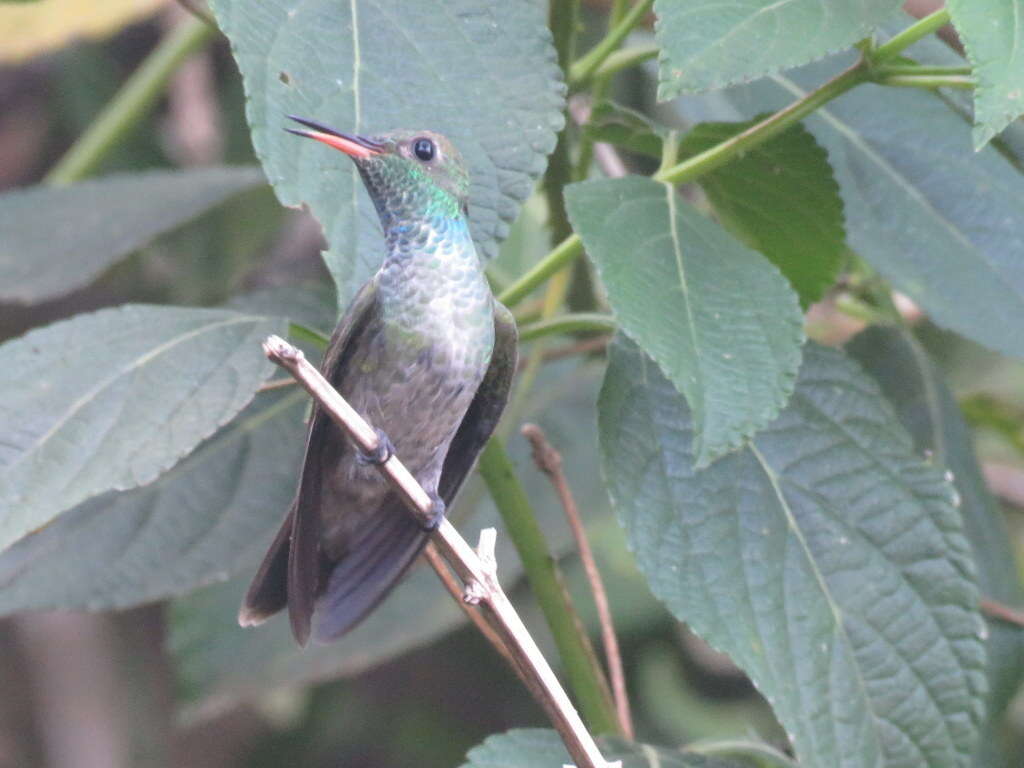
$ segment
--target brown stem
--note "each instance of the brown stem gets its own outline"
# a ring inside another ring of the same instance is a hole
[[[604,759],[573,705],[499,583],[494,553],[495,531],[491,529],[482,530],[478,550],[473,550],[446,518],[432,533],[431,541],[464,584],[463,600],[484,607],[501,642],[507,647],[529,688],[547,714],[579,768],[615,768],[621,764],[610,764]],[[264,352],[271,361],[285,369],[311,394],[323,410],[343,429],[362,452],[373,455],[379,448],[379,438],[373,429],[306,359],[302,352],[278,336],[270,336],[263,344]],[[385,462],[376,466],[385,479],[389,481],[415,518],[425,526],[432,524],[433,502],[427,493],[395,455],[391,455]]]
[[[297,383],[295,379],[289,378],[287,379],[278,379],[265,382],[257,389],[257,392],[264,392],[293,386]]]
[[[983,614],[991,618],[997,619],[1020,627],[1024,627],[1024,611],[987,598],[982,598],[980,602],[980,607]]]
[[[429,542],[424,550],[424,557],[434,570],[442,584],[467,616],[485,638],[508,663],[523,682],[527,683],[508,648],[488,622],[486,618],[477,607],[463,599],[465,591],[451,570],[433,542]]]
[[[593,596],[601,627],[602,637],[619,723],[624,735],[631,740],[635,738],[620,651],[605,588],[594,558],[575,500],[563,471],[561,455],[553,448],[539,426],[527,423],[522,426],[521,433],[530,441],[534,460],[539,470],[548,476],[559,498],[578,548],[579,553]]]
[[[544,350],[542,357],[543,361],[547,362],[568,357],[583,355],[604,350],[612,337],[604,335],[585,339],[573,343]],[[525,360],[519,363],[519,371],[525,364]]]

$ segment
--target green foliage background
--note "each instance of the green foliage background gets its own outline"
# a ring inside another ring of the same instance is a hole
[[[432,574],[421,568],[357,631],[336,645],[295,650],[283,621],[244,631],[233,620],[241,594],[293,493],[307,403],[297,388],[263,389],[273,373],[258,344],[269,333],[287,334],[316,356],[338,313],[382,258],[379,223],[349,160],[282,131],[291,113],[364,134],[401,127],[439,130],[454,140],[472,168],[471,229],[497,295],[517,313],[524,366],[503,424],[453,515],[469,539],[483,525],[499,526],[501,578],[510,586],[548,552],[561,559],[584,623],[575,625],[542,589],[515,596],[569,681],[606,754],[633,766],[1014,766],[1023,748],[1024,627],[992,612],[1022,607],[1020,511],[1005,514],[977,459],[1024,472],[1024,193],[1019,0],[960,0],[918,21],[891,2],[642,0],[598,10],[571,0],[459,0],[443,4],[385,0],[212,0],[213,20],[181,19],[124,79],[114,43],[82,45],[56,54],[60,126],[46,175],[0,195],[0,614],[55,609],[110,611],[166,600],[166,650],[176,678],[175,708],[193,720],[288,689],[309,705],[255,749],[246,766],[357,755],[364,737],[380,764],[404,764],[403,744],[432,764],[466,767],[560,765],[569,758],[550,730],[487,730],[545,724],[493,659],[460,676],[457,660],[438,664],[451,684],[472,687],[488,723],[476,728],[456,705],[432,713],[429,688],[415,687],[401,704],[371,697],[366,716],[339,737],[362,682],[455,652],[490,660]],[[597,628],[558,505],[516,431],[523,421],[539,422],[560,452],[597,548],[625,651],[638,738],[625,739],[579,643]],[[153,116],[168,79],[193,52],[217,52],[224,164],[178,168],[154,142]],[[272,241],[295,222],[281,208],[307,206],[327,240],[318,282],[274,264]],[[680,621],[739,667],[717,681],[678,637]],[[545,542],[525,544],[500,531],[513,514],[537,517]],[[950,21],[962,40],[965,59],[934,36]],[[516,472],[503,489],[495,479],[508,455]],[[376,718],[402,734],[389,752]],[[507,503],[520,485],[528,504]]]

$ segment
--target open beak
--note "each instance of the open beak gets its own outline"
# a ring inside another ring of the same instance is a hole
[[[354,158],[361,159],[383,153],[383,144],[367,137],[351,134],[345,134],[313,121],[289,115],[289,118],[310,129],[306,130],[288,128],[284,129],[293,134],[314,139],[341,151]]]

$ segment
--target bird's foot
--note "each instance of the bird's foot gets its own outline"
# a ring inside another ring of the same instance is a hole
[[[362,465],[382,465],[388,461],[395,451],[393,444],[385,432],[379,428],[374,429],[378,439],[378,446],[374,451],[369,453],[358,450],[357,461]]]
[[[429,522],[425,525],[421,524],[421,528],[427,532],[433,532],[439,527],[444,518],[446,511],[446,504],[435,491],[429,494],[432,502],[431,506]]]

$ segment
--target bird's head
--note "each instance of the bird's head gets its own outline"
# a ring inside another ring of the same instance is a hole
[[[468,214],[469,176],[461,155],[444,136],[430,131],[396,131],[371,137],[340,132],[315,122],[291,116],[307,130],[287,129],[292,133],[317,140],[349,155],[357,167],[386,229],[395,221],[410,218],[458,218]]]

